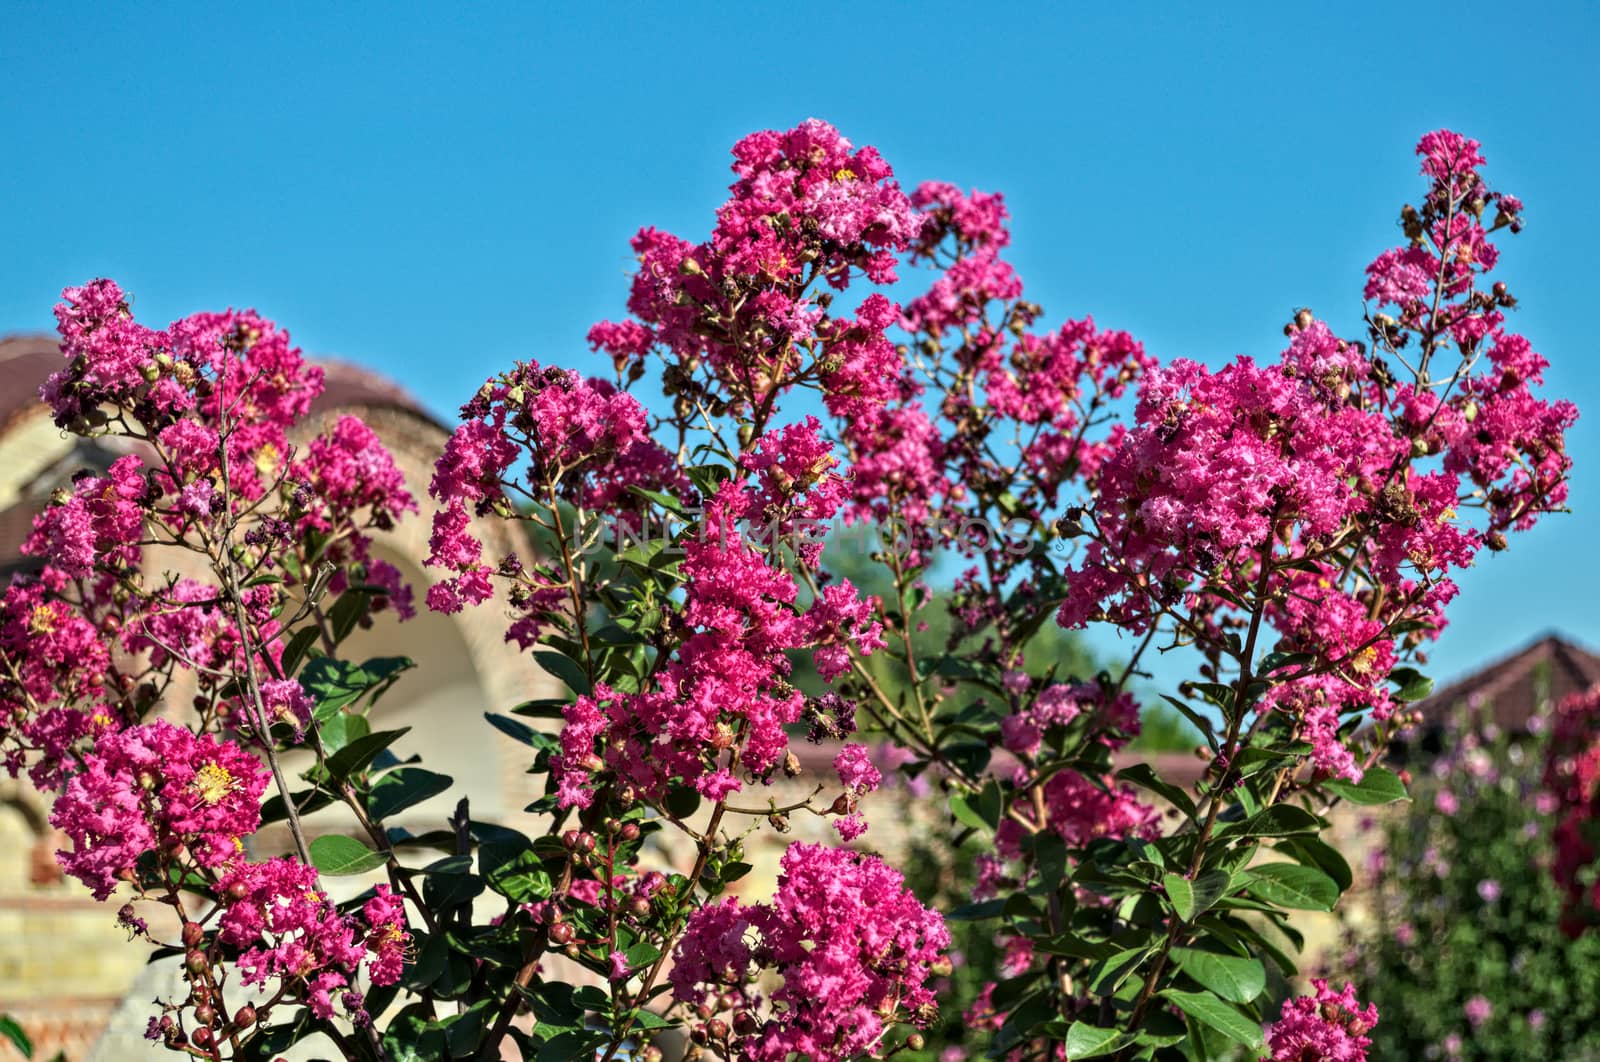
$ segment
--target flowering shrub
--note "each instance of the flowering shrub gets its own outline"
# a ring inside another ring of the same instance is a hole
[[[1276,361],[1158,365],[1132,336],[1082,318],[1048,331],[1004,255],[1009,218],[1002,197],[928,182],[907,195],[877,152],[815,120],[735,144],[734,183],[704,242],[641,229],[626,318],[590,330],[600,372],[517,363],[470,398],[434,473],[427,606],[446,613],[502,601],[507,634],[570,690],[488,718],[548,781],[538,838],[456,813],[442,860],[384,820],[450,783],[399,763],[365,709],[409,662],[340,660],[342,639],[381,609],[411,614],[412,590],[370,552],[371,537],[418,508],[375,436],[351,419],[297,448],[289,440],[321,384],[280,329],[251,313],[199,314],[158,331],[137,322],[111,281],[68,290],[58,313],[66,364],[43,391],[63,429],[125,440],[126,456],[60,493],[27,542],[45,568],[6,592],[0,706],[7,763],[59,795],[53,818],[73,840],[61,863],[103,898],[126,888],[125,925],[184,954],[187,994],[161,1003],[149,1035],[197,1057],[261,1057],[317,1032],[350,1058],[498,1057],[508,1039],[526,1058],[661,1057],[660,1030],[683,1026],[698,1057],[841,1059],[921,1050],[952,961],[948,921],[982,927],[1005,953],[967,1018],[968,1049],[1006,1058],[1201,1057],[1232,1049],[1277,1059],[1362,1058],[1378,1015],[1348,987],[1273,1006],[1267,976],[1293,977],[1291,909],[1330,909],[1351,878],[1321,834],[1333,802],[1388,803],[1405,791],[1377,757],[1428,683],[1414,668],[1455,592],[1452,573],[1564,504],[1571,405],[1537,398],[1544,361],[1504,325],[1510,291],[1481,281],[1498,261],[1491,234],[1521,228],[1521,203],[1484,183],[1477,142],[1443,131],[1421,140],[1425,197],[1401,213],[1405,243],[1372,263],[1358,339],[1300,310]],[[749,831],[822,815],[846,842],[874,842],[862,799],[887,780],[865,736],[894,745],[893,771],[944,799],[951,844],[979,847],[972,899],[940,915],[869,852],[795,843],[771,900],[729,898]],[[1128,687],[1149,647],[1194,647],[1202,671],[1168,700],[1201,732],[1209,764],[1199,784],[1183,788],[1127,756],[1140,716]],[[1115,625],[1136,647],[1115,671],[1079,675],[1028,652],[1046,623]],[[834,523],[872,526],[884,594],[863,594],[822,559]],[[810,799],[780,807],[765,787],[801,770],[792,742],[842,742]],[[950,639],[938,652],[920,637],[939,559],[955,558]],[[263,821],[287,821],[295,852],[252,862],[241,841]],[[349,811],[353,835],[305,840],[300,809],[332,803]],[[473,532],[474,518],[522,524],[529,549],[492,555]],[[388,879],[344,905],[331,902],[320,878],[367,871]],[[684,866],[649,870],[640,846],[663,830],[683,837]],[[178,910],[180,939],[162,938],[138,912],[153,899]],[[291,789],[279,753],[302,745],[317,761]],[[206,575],[165,570],[188,552]]]
[[[1387,826],[1366,864],[1374,883],[1372,915],[1357,922],[1343,966],[1366,987],[1384,1019],[1370,1034],[1374,1057],[1431,1059],[1584,1058],[1600,1053],[1600,933],[1574,933],[1573,910],[1564,902],[1569,880],[1558,794],[1540,782],[1540,761],[1560,762],[1565,741],[1559,721],[1528,737],[1511,737],[1485,725],[1465,726],[1447,736],[1445,755],[1418,766],[1412,808]],[[1553,719],[1570,718],[1590,696],[1559,707]]]

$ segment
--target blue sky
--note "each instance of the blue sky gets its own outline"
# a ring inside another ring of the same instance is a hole
[[[744,132],[821,116],[882,151],[908,186],[930,177],[1005,192],[1015,220],[1012,259],[1052,321],[1092,312],[1102,325],[1130,329],[1159,357],[1274,356],[1292,310],[1307,304],[1348,335],[1359,331],[1361,267],[1395,238],[1397,207],[1420,189],[1409,149],[1421,131],[1449,125],[1484,141],[1492,181],[1527,201],[1529,229],[1506,246],[1501,273],[1524,304],[1513,321],[1553,363],[1548,388],[1593,411],[1576,430],[1574,508],[1468,573],[1434,666],[1446,678],[1552,628],[1600,646],[1594,519],[1600,508],[1600,380],[1592,336],[1594,252],[1600,245],[1597,8],[1573,3],[1518,10],[1503,3],[1386,6],[1334,5],[1288,17],[1281,5],[1146,6],[1141,12],[971,4],[838,5],[575,4],[502,7],[131,5],[102,9],[1,2],[0,24],[0,333],[47,330],[58,289],[103,274],[136,293],[139,314],[159,323],[196,310],[248,304],[286,324],[306,350],[344,357],[391,373],[442,416],[515,356],[583,368],[587,325],[622,313],[631,232],[648,223],[699,238],[728,183],[726,148]]]

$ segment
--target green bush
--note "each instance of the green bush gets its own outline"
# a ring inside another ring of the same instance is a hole
[[[1385,841],[1371,860],[1376,879],[1375,920],[1354,938],[1345,959],[1382,1016],[1371,1036],[1373,1059],[1529,1059],[1574,1061],[1600,1059],[1600,932],[1571,939],[1560,928],[1562,893],[1549,877],[1551,816],[1541,810],[1539,782],[1544,743],[1537,737],[1509,740],[1490,729],[1467,728],[1443,745],[1454,754],[1430,765],[1417,763],[1412,805],[1385,829]]]

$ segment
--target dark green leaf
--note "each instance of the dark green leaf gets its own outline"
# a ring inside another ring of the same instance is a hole
[[[31,1059],[33,1055],[33,1047],[30,1040],[19,1023],[9,1015],[0,1015],[0,1035],[10,1041],[22,1055],[26,1059]]]
[[[541,751],[555,747],[556,743],[554,738],[507,716],[485,712],[484,716],[495,728],[523,744]]]
[[[1319,870],[1298,864],[1284,863],[1271,863],[1251,867],[1248,872],[1249,880],[1248,891],[1257,898],[1273,905],[1295,909],[1324,911],[1331,910],[1339,896],[1339,889],[1333,880]]]
[[[448,776],[416,767],[403,767],[382,776],[374,785],[367,802],[368,813],[374,821],[379,821],[446,791],[452,786],[453,780]]]
[[[1089,971],[1089,985],[1091,993],[1100,996],[1113,995],[1117,989],[1138,967],[1152,950],[1148,945],[1121,951],[1095,964]]]
[[[327,759],[327,770],[332,777],[341,781],[366,769],[379,754],[395,741],[410,731],[409,726],[394,730],[371,733],[352,742]]]
[[[1190,882],[1182,876],[1170,872],[1163,875],[1162,883],[1170,902],[1180,921],[1187,922],[1193,918],[1195,911],[1194,894]]]
[[[1202,986],[1226,1000],[1237,1003],[1249,1003],[1261,993],[1265,986],[1265,970],[1260,960],[1188,948],[1175,948],[1171,953],[1176,964],[1182,971]]]
[[[1413,668],[1404,667],[1393,670],[1389,677],[1399,688],[1394,695],[1395,699],[1402,701],[1416,701],[1423,700],[1431,694],[1434,685],[1433,680]]]
[[[1194,993],[1167,988],[1159,994],[1170,1001],[1192,1018],[1255,1051],[1261,1051],[1264,1046],[1261,1029],[1258,1023],[1242,1014],[1231,1005],[1208,993]]]
[[[320,633],[314,625],[310,625],[295,633],[286,645],[281,658],[282,673],[288,676],[294,676],[306,655],[316,643]]]
[[[1340,853],[1329,845],[1313,837],[1295,837],[1283,840],[1276,847],[1277,851],[1291,856],[1301,863],[1320,870],[1334,880],[1341,892],[1350,889],[1353,883],[1353,875],[1348,863]]]
[[[1243,821],[1231,823],[1219,830],[1218,834],[1240,835],[1251,837],[1280,837],[1308,833],[1316,833],[1320,828],[1320,823],[1315,816],[1294,804],[1276,804]]]
[[[1146,763],[1139,763],[1122,770],[1117,773],[1118,780],[1129,782],[1155,792],[1192,819],[1196,816],[1196,809],[1190,796],[1179,787],[1159,778],[1151,765]]]
[[[479,867],[490,888],[517,903],[529,903],[548,898],[552,890],[552,882],[538,857],[531,849],[518,842],[497,841],[481,845],[479,851]]]
[[[321,655],[306,663],[300,677],[301,684],[317,704],[316,717],[320,723],[370,692],[375,696],[395,680],[403,672],[416,666],[413,661],[404,657],[390,657],[376,658],[357,664]]]
[[[1124,1044],[1127,1036],[1118,1030],[1101,1028],[1075,1020],[1068,1029],[1065,1039],[1066,1058],[1074,1060],[1098,1057],[1111,1053]]]
[[[546,671],[562,680],[571,690],[580,695],[588,695],[591,691],[591,684],[583,668],[568,656],[558,652],[544,650],[533,653],[536,660]]]

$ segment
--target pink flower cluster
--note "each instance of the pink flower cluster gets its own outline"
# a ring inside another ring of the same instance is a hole
[[[1013,784],[1022,793],[1041,786],[1045,825],[1072,846],[1080,846],[1098,837],[1155,837],[1158,833],[1158,811],[1140,800],[1135,789],[1108,776],[1094,780],[1070,768],[1048,770],[1042,774],[1034,767],[1047,743],[1058,752],[1068,727],[1075,724],[1096,742],[1114,750],[1123,747],[1140,729],[1137,701],[1126,692],[1109,696],[1099,685],[1048,684],[1001,723],[1003,745],[1020,760],[1013,774]],[[1008,860],[1021,856],[1025,827],[1013,817],[1002,821],[996,834],[997,852]],[[1017,800],[1016,815],[1036,822],[1039,811],[1026,800]]]
[[[357,1024],[369,1021],[362,994],[354,987],[364,963],[372,985],[393,984],[400,976],[404,953],[410,942],[403,905],[382,884],[363,907],[361,919],[341,915],[318,885],[316,871],[291,858],[280,858],[261,863],[240,863],[223,876],[219,886],[228,900],[219,920],[219,940],[241,951],[236,962],[244,986],[279,983],[303,998],[317,1018],[333,1017],[335,1001]]]
[[[1356,998],[1353,987],[1347,983],[1341,992],[1333,992],[1324,979],[1313,979],[1314,995],[1297,997],[1285,1001],[1278,1021],[1270,1025],[1266,1032],[1271,1062],[1365,1062],[1370,1041],[1366,1034],[1377,1024],[1379,1016],[1375,1005],[1362,1006]]]
[[[630,489],[687,490],[670,456],[648,437],[646,412],[637,400],[602,380],[530,362],[486,383],[462,409],[463,423],[454,431],[436,467],[429,493],[444,505],[435,515],[427,565],[452,573],[429,590],[428,605],[434,611],[451,612],[486,601],[493,593],[491,578],[497,571],[509,580],[513,608],[518,615],[510,636],[528,646],[545,624],[542,617],[567,599],[561,580],[545,567],[526,570],[513,554],[494,567],[484,561],[482,544],[470,530],[470,516],[497,512],[508,516],[517,505],[554,506],[559,500],[592,510],[635,512],[643,503]]]
[[[886,357],[895,360],[882,334],[897,312],[884,298],[869,299],[855,323],[827,317],[831,295],[811,291],[817,280],[842,291],[856,275],[878,284],[894,282],[897,256],[916,236],[922,224],[882,158],[870,147],[857,150],[829,124],[812,119],[786,132],[764,131],[746,137],[733,147],[735,180],[710,239],[699,246],[653,228],[642,229],[632,242],[640,263],[627,304],[636,321],[596,324],[588,336],[595,349],[609,353],[620,369],[639,366],[649,351],[661,348],[678,369],[677,387],[692,391],[692,368],[704,362],[737,406],[757,403],[802,376],[821,374],[830,380],[826,390],[842,392],[880,387]]]
[[[101,627],[53,596],[67,584],[60,571],[47,570],[40,582],[11,584],[0,597],[0,656],[10,665],[0,673],[0,744],[9,773],[15,777],[31,754],[37,754],[31,777],[40,788],[54,788],[62,771],[93,733],[114,726],[120,714],[104,702],[107,677],[111,669],[110,649]]]
[[[143,855],[160,850],[183,853],[196,867],[217,868],[238,858],[242,840],[260,826],[260,799],[269,778],[266,768],[240,745],[159,721],[101,735],[68,779],[51,812],[51,823],[67,835],[74,847],[58,854],[63,869],[89,887],[97,899],[106,899],[121,879],[131,876]]]
[[[847,581],[826,588],[805,612],[797,607],[798,587],[776,551],[766,552],[740,529],[743,524],[772,518],[772,489],[785,462],[773,454],[815,451],[810,432],[786,429],[765,438],[757,448],[758,483],[728,479],[707,502],[701,534],[685,545],[682,623],[687,632],[669,660],[654,673],[652,689],[624,695],[603,686],[567,707],[560,753],[552,758],[552,774],[560,789],[562,806],[589,806],[598,787],[612,777],[649,799],[660,799],[674,783],[691,785],[715,801],[742,788],[736,769],[749,779],[765,779],[779,765],[788,746],[785,728],[801,720],[806,697],[787,682],[790,650],[814,648],[820,672],[829,677],[844,669],[841,647],[850,640],[864,653],[884,644],[872,602],[861,601]],[[810,472],[808,485],[789,478],[779,514],[812,510],[839,491],[835,474]],[[726,766],[720,760],[728,749],[734,753]]]
[[[950,941],[940,915],[922,906],[906,888],[901,875],[874,857],[807,844],[794,844],[784,853],[777,891],[771,903],[746,906],[731,897],[694,913],[674,955],[670,979],[676,1001],[722,1008],[734,999],[734,1028],[741,1030],[737,1056],[757,1062],[778,1062],[796,1056],[825,1062],[871,1055],[893,1022],[927,1023],[936,1010],[928,982]],[[759,970],[781,977],[783,983],[763,1000],[748,981]]]
[[[848,842],[858,839],[867,829],[866,821],[857,808],[857,803],[862,796],[877,790],[882,781],[882,774],[874,763],[866,746],[859,744],[846,744],[834,758],[833,767],[846,791],[844,798],[847,814],[834,820],[834,825],[843,840]]]

